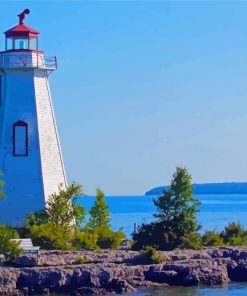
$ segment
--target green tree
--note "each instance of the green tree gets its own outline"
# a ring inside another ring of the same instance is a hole
[[[92,228],[97,228],[95,227],[104,228],[110,228],[110,212],[109,212],[107,204],[104,197],[104,192],[98,188],[97,187],[96,198],[94,205],[90,210],[89,212],[90,216],[89,221],[87,227]]]
[[[232,246],[237,245],[241,246],[242,245],[246,245],[247,237],[247,230],[238,222],[232,222],[228,224],[220,234],[220,235],[225,243]]]
[[[139,229],[137,233],[133,234],[133,238],[135,242],[133,248],[140,248],[151,244],[159,249],[166,250],[170,250],[177,247],[181,247],[188,243],[191,238],[196,236],[199,226],[197,222],[196,217],[198,210],[199,201],[192,196],[191,176],[185,167],[177,167],[172,179],[169,189],[165,190],[164,191],[163,195],[154,200],[154,203],[157,208],[157,213],[153,214],[156,220],[150,224],[143,224]]]
[[[84,208],[76,203],[80,197],[84,196],[81,185],[73,183],[71,185],[65,188],[59,187],[58,193],[54,193],[50,195],[48,200],[46,204],[46,210],[48,223],[59,226],[71,226],[73,220],[78,228],[85,219],[85,212]]]
[[[4,193],[3,188],[5,184],[5,183],[2,179],[3,174],[0,170],[0,199],[2,199],[6,198],[5,194]]]
[[[196,232],[199,228],[196,218],[198,211],[198,207],[200,204],[199,200],[198,200],[192,196],[192,191],[191,176],[186,168],[178,166],[173,176],[172,182],[169,190],[165,190],[163,195],[154,200],[154,203],[157,208],[157,213],[153,215],[160,221],[165,221],[170,222],[175,218],[180,217],[180,222],[174,230],[179,230],[183,236],[187,234]]]
[[[219,234],[214,231],[206,231],[202,236],[202,244],[205,246],[224,246],[224,242],[222,238],[221,238]]]
[[[19,243],[11,239],[19,239],[19,236],[16,230],[7,225],[3,224],[1,224],[0,227],[0,254],[4,254],[6,257],[7,261],[13,261],[24,251],[19,247]]]
[[[39,245],[42,249],[52,249],[67,250],[72,249],[73,232],[67,227],[62,226],[48,223],[47,224],[35,225],[30,229],[30,235],[35,245]]]
[[[48,222],[48,216],[45,210],[41,210],[39,211],[33,212],[29,212],[27,215],[25,221],[24,219],[23,227],[26,229],[30,229],[35,225],[39,225],[44,224]]]

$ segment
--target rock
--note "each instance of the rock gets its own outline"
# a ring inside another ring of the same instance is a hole
[[[129,284],[126,280],[116,279],[112,279],[109,283],[107,287],[110,292],[113,291],[116,293],[120,294],[124,293],[128,293],[136,291],[136,289]]]
[[[200,285],[198,284],[207,285],[215,285],[229,282],[226,266],[215,266],[214,261],[205,260],[197,260],[196,261],[190,260],[185,261],[171,264],[165,264],[162,271],[160,270],[156,270],[153,266],[146,272],[144,272],[146,281],[147,280],[160,283],[165,283],[171,285],[179,286]]]
[[[15,262],[16,266],[21,267],[32,267],[37,266],[38,260],[37,256],[32,256],[22,255],[17,258]]]
[[[133,259],[141,253],[127,250],[105,250],[100,254],[93,251],[41,251],[40,256],[20,256],[16,261],[16,268],[4,266],[0,268],[0,295],[15,295],[17,296],[56,293],[60,294],[81,295],[105,295],[108,293],[128,293],[139,287],[172,285],[177,286],[216,285],[227,283],[229,280],[240,281],[247,281],[247,247],[225,247],[215,248],[206,248],[200,251],[186,250],[176,250],[168,252],[159,252],[164,259],[164,263],[155,265],[133,265]],[[81,256],[88,262],[84,264],[76,264]]]

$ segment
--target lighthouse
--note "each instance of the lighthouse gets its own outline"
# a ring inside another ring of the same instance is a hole
[[[28,212],[44,209],[46,202],[51,194],[57,191],[59,186],[67,186],[66,177],[57,129],[52,102],[49,84],[50,74],[57,69],[57,57],[47,58],[39,48],[39,32],[25,24],[25,16],[31,12],[27,9],[18,15],[20,24],[5,32],[5,50],[0,53],[0,169],[4,174],[5,185],[4,189],[7,199],[0,201],[0,223],[8,223],[14,226],[20,226],[25,218]]]

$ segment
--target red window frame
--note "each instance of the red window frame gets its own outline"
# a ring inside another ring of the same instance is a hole
[[[13,129],[13,156],[23,157],[28,156],[28,124],[25,122],[20,120],[15,123],[14,122]],[[17,153],[16,150],[16,127],[24,127],[25,129],[25,153],[21,154]]]

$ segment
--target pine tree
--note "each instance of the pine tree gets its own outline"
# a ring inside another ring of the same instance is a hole
[[[59,226],[70,226],[73,220],[74,222],[78,228],[84,220],[85,216],[85,212],[82,206],[77,204],[77,200],[84,195],[82,190],[82,186],[73,182],[72,184],[65,188],[59,187],[58,193],[54,193],[50,195],[48,200],[46,204],[46,211],[48,223]]]
[[[133,249],[141,249],[145,246],[150,245],[162,250],[171,250],[178,247],[185,247],[189,245],[192,248],[197,248],[200,244],[197,232],[199,228],[196,218],[200,202],[192,196],[192,190],[191,177],[187,169],[183,167],[177,167],[172,179],[170,187],[164,190],[163,195],[154,200],[154,203],[157,208],[157,212],[153,215],[156,219],[155,221],[149,224],[143,224],[138,230],[138,232],[133,234],[134,245]]]
[[[163,195],[154,200],[154,203],[157,208],[157,213],[153,215],[160,221],[171,221],[175,218],[180,218],[181,223],[178,228],[183,232],[184,231],[185,233],[194,232],[198,230],[198,226],[196,218],[196,215],[198,211],[198,206],[200,202],[192,196],[192,191],[191,176],[186,168],[182,167],[177,167],[172,180],[171,185],[169,190],[165,190]]]
[[[110,213],[108,209],[108,206],[105,200],[104,196],[104,192],[98,188],[97,187],[96,195],[96,199],[94,205],[90,210],[89,212],[90,216],[89,221],[87,226],[90,228],[102,227],[103,228],[110,228]]]

